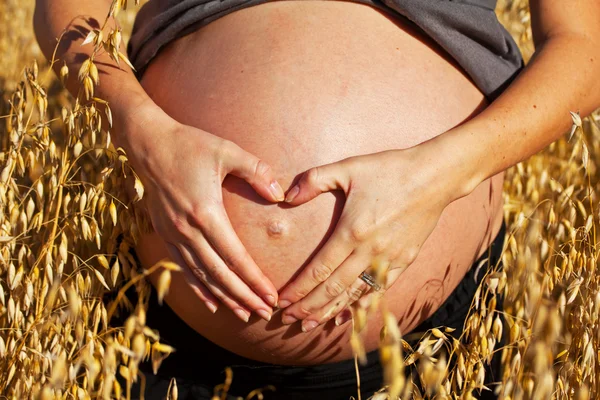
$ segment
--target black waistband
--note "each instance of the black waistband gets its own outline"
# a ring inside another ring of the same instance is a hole
[[[228,351],[211,342],[189,327],[167,306],[158,306],[154,289],[151,296],[147,318],[148,326],[158,329],[164,342],[172,344],[178,350],[164,360],[158,374],[167,377],[177,377],[178,381],[205,385],[210,388],[224,381],[223,371],[227,366],[232,367],[234,374],[233,391],[246,394],[253,389],[270,384],[279,387],[279,395],[282,389],[291,393],[297,390],[302,393],[334,391],[344,387],[356,388],[356,374],[353,360],[313,366],[283,366],[264,363],[243,357]],[[503,223],[499,232],[487,251],[475,262],[455,289],[442,305],[416,328],[412,332],[425,331],[437,326],[445,326],[457,329],[452,334],[457,337],[461,334],[466,317],[477,288],[487,271],[499,264],[507,226]],[[377,349],[367,354],[367,363],[359,368],[362,387],[377,390],[382,384],[382,370]],[[151,373],[150,363],[141,365],[142,370]]]

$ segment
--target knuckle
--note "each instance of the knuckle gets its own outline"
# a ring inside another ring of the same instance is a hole
[[[291,317],[295,319],[300,319],[296,315],[294,311],[290,309],[286,309],[286,311],[285,312],[281,314],[282,320],[284,320],[289,317]]]
[[[347,291],[348,297],[350,301],[350,302],[354,302],[358,301],[361,297],[363,293],[363,290],[359,288],[355,287],[350,287]]]
[[[312,277],[314,281],[319,282],[323,282],[330,276],[332,272],[332,268],[324,263],[320,263],[320,264],[314,267],[312,271]]]
[[[207,218],[207,212],[202,208],[198,206],[193,206],[191,211],[189,215],[189,220],[191,224],[195,226],[202,227],[206,224]]]
[[[307,308],[304,306],[299,306],[297,310],[297,314],[302,318],[305,318],[312,314],[312,311]]]
[[[312,312],[305,307],[300,305],[295,306],[285,310],[287,311],[282,315],[283,317],[288,316],[290,316],[300,320],[305,318],[312,314]]]
[[[247,258],[246,257],[244,253],[241,254],[237,252],[234,252],[234,253],[223,256],[225,263],[233,270],[237,272],[237,271],[241,271],[246,263]]]
[[[317,167],[314,167],[307,171],[305,177],[305,181],[311,186],[317,185],[319,180],[319,171]]]
[[[228,270],[227,270],[216,265],[213,265],[210,269],[210,274],[215,281],[222,283],[224,283],[228,281]]]
[[[206,271],[202,268],[199,266],[195,265],[190,267],[191,270],[194,276],[198,278],[202,283],[207,283],[208,280]]]
[[[208,228],[211,220],[213,220],[217,217],[218,213],[217,203],[209,203],[209,205],[201,203],[196,203],[192,205],[188,218],[191,224],[198,227],[203,228]]]
[[[227,140],[223,140],[219,145],[217,149],[217,155],[221,158],[225,159],[229,159],[235,155],[238,148],[236,144],[231,141]]]
[[[387,249],[388,245],[387,240],[384,238],[378,237],[380,238],[375,239],[372,244],[372,252],[377,255],[382,253]]]
[[[271,166],[264,161],[260,159],[256,162],[254,174],[255,177],[267,177],[271,175]]]
[[[362,242],[368,237],[369,231],[368,227],[364,224],[357,224],[359,223],[351,225],[350,230],[349,229],[350,237],[351,239],[356,242]]]
[[[401,260],[403,264],[407,266],[413,263],[416,259],[418,255],[419,251],[419,249],[415,247],[411,247],[404,250],[401,255]]]
[[[186,220],[178,216],[175,216],[171,218],[171,222],[175,231],[185,238],[189,238],[189,226]]]
[[[343,293],[344,289],[344,287],[340,281],[335,280],[331,280],[326,283],[325,289],[327,294],[330,298],[334,298],[338,296]]]
[[[305,297],[309,292],[307,289],[302,287],[303,288],[298,288],[294,290],[294,296],[293,298],[297,300],[297,299],[301,299]]]

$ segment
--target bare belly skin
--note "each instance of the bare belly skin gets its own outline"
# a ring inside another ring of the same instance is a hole
[[[309,168],[356,155],[410,147],[437,136],[478,113],[486,104],[483,94],[438,47],[404,22],[394,20],[372,7],[356,3],[320,1],[285,1],[268,3],[234,12],[175,42],[162,52],[148,68],[141,83],[154,101],[175,119],[232,141],[271,164],[285,190],[295,177]],[[502,220],[502,173],[482,183],[472,194],[449,205],[417,259],[383,298],[398,319],[401,332],[408,333],[440,306],[499,230]],[[291,279],[331,234],[343,206],[343,195],[327,193],[304,205],[293,208],[265,203],[244,181],[228,176],[223,186],[225,208],[239,237],[262,270],[279,289]],[[216,344],[245,357],[278,364],[313,364],[337,361],[353,357],[348,340],[351,323],[338,328],[331,322],[304,335],[298,323],[284,327],[277,312],[269,323],[255,316],[246,325],[223,306],[213,316],[177,273],[166,301],[185,322]],[[166,248],[157,234],[143,236],[137,250],[145,267],[167,256]],[[364,336],[367,351],[377,348],[380,325],[379,315],[373,315]],[[189,342],[178,347],[195,346]]]

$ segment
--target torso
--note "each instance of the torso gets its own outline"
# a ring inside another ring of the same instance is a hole
[[[154,101],[175,119],[230,140],[271,164],[285,189],[297,175],[311,167],[362,154],[413,146],[437,135],[466,120],[485,106],[484,96],[462,72],[432,43],[405,23],[393,20],[371,7],[350,2],[288,1],[268,3],[234,12],[169,45],[148,68],[141,83]],[[418,257],[383,298],[399,320],[400,330],[407,333],[435,311],[455,287],[476,258],[485,250],[502,222],[502,175],[483,182],[472,194],[449,205]],[[223,190],[225,207],[235,230],[255,261],[278,288],[283,287],[330,235],[343,205],[343,196],[327,193],[300,207],[292,208],[267,204],[244,181],[227,176]],[[174,277],[167,302],[180,317],[204,336],[228,350],[253,359],[280,364],[309,364],[342,360],[353,356],[347,339],[351,323],[337,328],[332,322],[305,335],[297,325],[281,326],[278,312],[269,323],[254,317],[246,325],[222,307],[216,315],[210,314],[181,278]],[[155,234],[143,237],[137,250],[143,263],[148,266],[167,255],[161,240]],[[378,314],[373,316],[364,337],[367,350],[376,349],[380,326]]]

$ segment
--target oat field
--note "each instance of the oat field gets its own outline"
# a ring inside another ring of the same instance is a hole
[[[87,95],[95,84],[93,64],[82,71],[62,71],[78,75],[86,89],[78,102],[63,89],[61,81],[49,68],[35,42],[32,25],[33,1],[0,0],[0,396],[9,399],[47,399],[130,398],[129,385],[119,385],[117,375],[130,382],[137,378],[138,362],[147,357],[157,366],[174,349],[160,342],[160,333],[146,325],[144,301],[150,289],[129,250],[146,224],[136,206],[127,202],[124,195],[125,176],[132,175],[125,153],[111,145],[108,124],[103,125],[101,115],[111,115],[107,103]],[[400,336],[393,317],[388,315],[380,349],[388,383],[373,399],[471,399],[482,387],[485,372],[483,366],[494,352],[502,352],[504,371],[500,384],[491,388],[503,399],[600,399],[600,276],[598,272],[597,230],[600,226],[600,172],[596,163],[600,155],[600,112],[582,121],[573,113],[574,131],[531,158],[509,170],[504,184],[505,216],[509,231],[503,257],[505,269],[488,275],[481,286],[466,325],[464,342],[457,341],[442,327],[426,333],[418,345],[411,347]],[[519,44],[526,59],[533,53],[526,0],[499,0],[498,16]],[[368,310],[356,310],[353,345],[360,356],[360,329]],[[133,6],[117,15],[124,27],[124,41],[136,10]],[[494,294],[504,292],[506,325],[500,321]],[[130,304],[122,293],[132,285],[140,293],[141,304]],[[108,324],[117,312],[129,315],[122,327]],[[162,281],[166,290],[173,264],[165,264]],[[508,344],[501,349],[495,345],[503,330],[508,333]],[[410,364],[419,372],[409,380],[402,371]],[[177,386],[174,380],[167,398],[177,399]],[[115,36],[106,31],[103,41],[114,44]],[[260,390],[246,397],[261,399]],[[225,384],[215,398],[221,398]]]

